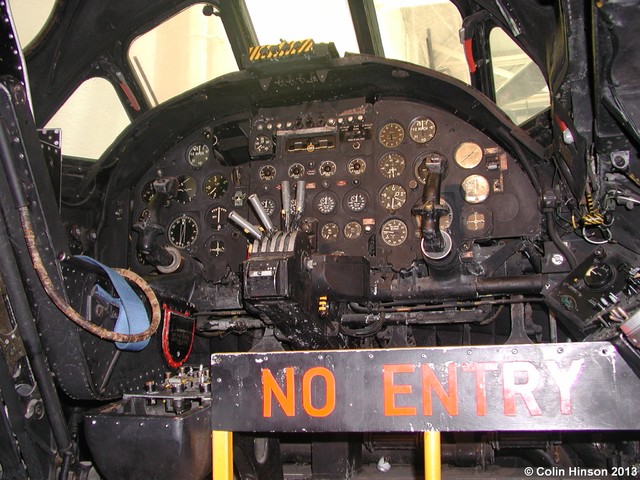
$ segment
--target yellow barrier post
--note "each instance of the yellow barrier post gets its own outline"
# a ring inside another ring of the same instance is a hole
[[[212,480],[233,480],[233,433],[224,431],[212,431]]]
[[[424,433],[424,464],[425,480],[441,480],[441,435],[439,431],[429,431]]]

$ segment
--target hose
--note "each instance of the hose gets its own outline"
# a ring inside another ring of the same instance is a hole
[[[117,268],[115,271],[139,287],[148,299],[152,313],[151,324],[145,331],[137,334],[116,333],[91,322],[74,310],[56,290],[48,274],[36,245],[36,241],[30,214],[26,206],[18,208],[24,236],[34,269],[46,293],[60,311],[78,326],[102,339],[115,342],[128,343],[134,343],[144,341],[156,332],[160,324],[161,316],[161,307],[154,292],[140,276],[129,270]]]

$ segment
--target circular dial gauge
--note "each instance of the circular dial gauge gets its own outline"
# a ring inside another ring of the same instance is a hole
[[[490,186],[488,181],[484,176],[475,174],[464,179],[461,185],[465,201],[472,204],[476,204],[481,203],[487,199],[490,191]]]
[[[263,198],[262,200],[261,198],[261,203],[266,213],[271,217],[276,211],[276,203],[274,199],[270,198]]]
[[[288,172],[289,177],[294,179],[298,179],[302,177],[305,173],[305,168],[302,164],[298,163],[294,163],[289,167]]]
[[[274,179],[276,175],[276,170],[274,166],[270,165],[263,165],[260,169],[259,174],[259,178],[264,181],[270,181]]]
[[[394,148],[401,144],[404,139],[405,134],[404,129],[400,124],[396,123],[388,123],[382,127],[379,133],[379,137],[378,137],[380,144],[388,148]]]
[[[361,236],[362,230],[362,226],[357,221],[353,221],[346,224],[344,228],[344,236],[348,239],[352,240],[357,239]]]
[[[398,210],[406,203],[407,197],[407,192],[405,188],[398,184],[387,184],[381,191],[379,197],[382,207],[391,212]]]
[[[214,257],[218,257],[222,255],[225,251],[225,246],[223,241],[218,239],[211,239],[208,243],[208,248],[210,256]]]
[[[353,212],[361,212],[366,208],[367,204],[367,197],[364,192],[356,191],[352,191],[347,197],[346,201],[346,205],[347,209]]]
[[[266,135],[259,135],[255,137],[253,145],[254,151],[258,154],[266,154],[271,153],[273,144],[271,138]]]
[[[454,158],[455,162],[461,167],[467,169],[472,169],[479,165],[483,157],[483,150],[479,145],[473,142],[463,142],[455,149]]]
[[[195,168],[199,168],[203,166],[210,158],[210,147],[206,144],[202,142],[197,142],[189,147],[187,151],[187,159],[189,164]]]
[[[365,160],[359,157],[351,159],[347,166],[349,173],[355,175],[359,175],[365,172],[366,168],[366,164]]]
[[[482,231],[485,229],[487,223],[485,214],[483,212],[473,211],[466,216],[464,223],[464,228],[469,232],[474,233]]]
[[[426,182],[426,178],[428,174],[427,164],[429,163],[439,161],[437,160],[443,161],[444,159],[443,155],[433,152],[425,155],[421,157],[415,165],[414,169],[414,173],[417,179],[423,184]]]
[[[142,188],[140,194],[142,201],[146,204],[148,204],[155,193],[155,190],[153,186],[153,181],[148,181],[150,182],[145,183]]]
[[[188,203],[196,196],[197,182],[192,177],[183,175],[178,177],[179,184],[178,191],[174,199],[176,202],[184,204]]]
[[[406,166],[406,162],[403,156],[395,152],[391,152],[384,155],[381,159],[379,165],[379,170],[382,175],[388,179],[392,179],[400,176],[404,171]]]
[[[325,193],[322,193],[317,196],[314,203],[316,208],[320,213],[325,214],[330,214],[334,212],[336,208],[337,204],[337,199],[335,195],[329,192]]]
[[[422,144],[429,142],[435,136],[436,132],[436,126],[433,120],[424,117],[420,117],[415,120],[410,124],[409,129],[409,135],[412,140],[417,143]]]
[[[381,228],[381,236],[384,243],[393,247],[400,245],[406,241],[408,234],[408,229],[406,224],[402,221],[398,219],[390,219],[383,224]]]
[[[599,263],[591,266],[584,274],[583,279],[588,288],[595,289],[600,289],[610,284],[615,276],[615,272],[611,265],[604,263]]]
[[[321,237],[326,240],[337,240],[339,232],[339,226],[335,223],[331,222],[324,225],[321,230]]]
[[[181,215],[173,220],[168,227],[167,231],[169,242],[174,246],[182,249],[187,248],[193,245],[197,239],[199,231],[198,225],[195,219],[188,215]]]
[[[329,160],[322,161],[319,167],[319,174],[322,176],[327,177],[331,176],[335,174],[337,170],[337,166],[334,162]]]
[[[206,194],[210,197],[214,199],[220,198],[227,192],[228,186],[228,182],[227,178],[223,175],[219,174],[215,174],[210,176],[206,179],[203,187]]]
[[[212,206],[207,212],[205,217],[207,225],[211,228],[215,230],[221,230],[226,224],[226,220],[228,216],[228,210],[221,206]]]

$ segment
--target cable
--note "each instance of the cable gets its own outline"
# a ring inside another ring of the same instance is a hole
[[[25,239],[34,269],[47,295],[63,314],[80,327],[105,340],[124,343],[137,343],[145,340],[154,334],[159,327],[161,316],[161,307],[154,292],[142,278],[130,270],[122,269],[114,269],[118,273],[138,286],[146,296],[151,307],[152,315],[151,323],[148,329],[138,334],[129,334],[117,333],[97,325],[84,318],[65,301],[56,290],[47,272],[37,247],[30,215],[26,205],[18,209]]]
[[[447,302],[428,305],[420,302],[420,300],[413,300],[389,302],[383,304],[379,304],[374,308],[371,306],[367,307],[354,302],[349,304],[349,308],[356,313],[368,314],[377,313],[387,313],[400,312],[405,313],[425,311],[436,311],[451,308],[472,308],[484,305],[506,305],[514,303],[531,303],[544,301],[543,297],[525,297],[516,299],[506,298],[494,298],[490,299],[461,302]]]
[[[632,173],[627,171],[628,172],[624,172],[624,175],[636,186],[640,188],[640,179]]]
[[[345,335],[353,337],[360,338],[376,335],[382,328],[384,324],[384,313],[380,313],[377,320],[373,323],[363,328],[359,329],[353,329],[340,325],[339,331]]]

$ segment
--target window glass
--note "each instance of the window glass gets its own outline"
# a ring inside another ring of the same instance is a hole
[[[100,156],[130,122],[126,112],[119,99],[111,83],[104,79],[96,77],[88,80],[79,86],[47,124],[45,128],[61,128],[61,143],[63,155],[95,160]]]
[[[550,105],[549,90],[544,78],[539,68],[502,29],[495,27],[490,34],[491,57],[496,93],[496,102],[516,124],[522,123],[539,113]]]
[[[204,4],[196,4],[184,10],[133,41],[128,52],[129,59],[150,104],[154,106],[207,81],[227,73],[238,70],[237,64],[220,18],[215,15],[206,16],[203,12]]]
[[[46,24],[54,7],[55,0],[10,0],[9,4],[20,44],[23,49],[30,44]]]
[[[260,45],[277,44],[284,40],[289,41],[302,40],[310,38],[319,43],[334,42],[341,57],[346,52],[359,52],[359,49],[348,5],[347,0],[325,0],[321,2],[302,2],[298,0],[245,0]]]
[[[469,74],[463,47],[459,39],[459,32],[462,22],[461,15],[455,6],[448,0],[374,0],[375,8],[384,50],[386,57],[406,61],[424,66],[454,77],[469,84]]]

